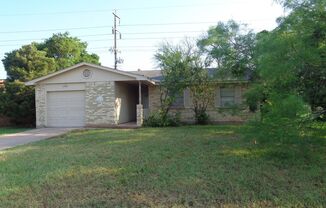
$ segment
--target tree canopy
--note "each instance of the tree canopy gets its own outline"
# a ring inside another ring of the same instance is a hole
[[[97,64],[99,64],[99,57],[95,54],[89,54],[87,51],[87,43],[82,41],[75,37],[71,37],[68,33],[58,33],[47,39],[43,42],[39,43],[34,42],[28,45],[23,46],[19,49],[14,50],[5,54],[5,58],[2,60],[7,74],[7,80],[12,81],[16,80],[25,81],[33,79],[47,74],[73,65],[82,62],[87,62]]]
[[[232,20],[231,20],[226,23],[220,22],[216,26],[209,29],[206,36],[200,39],[197,43],[199,47],[206,55],[206,65],[216,67],[220,71],[229,75],[241,77],[249,73],[252,73],[255,69],[254,57],[255,35],[252,31],[247,29],[245,25],[241,25]]]
[[[94,54],[89,54],[86,49],[87,49],[87,42],[82,42],[79,38],[69,36],[69,33],[61,33],[55,34],[51,37],[45,40],[44,43],[40,43],[38,46],[38,49],[46,52],[46,56],[55,59],[56,63],[56,69],[62,69],[70,66],[80,62],[85,62],[97,64],[99,63],[99,59],[98,55]]]
[[[32,79],[55,71],[56,69],[56,64],[54,58],[50,58],[46,56],[46,52],[37,49],[36,43],[31,43],[33,44],[23,46],[19,49],[18,49],[6,54],[5,58],[2,60],[7,74],[7,81],[15,81],[13,80],[27,81]]]
[[[295,93],[303,97],[305,101],[309,103],[313,109],[319,106],[326,108],[326,16],[326,2],[318,0],[289,0],[285,1],[281,1],[286,8],[290,9],[289,15],[278,19],[279,24],[277,28],[270,32],[263,32],[258,35],[257,44],[257,58],[258,62],[257,66],[261,79],[265,84],[270,86],[275,90],[279,92]]]
[[[192,97],[193,103],[192,107],[194,111],[197,122],[203,123],[207,122],[208,116],[207,118],[206,109],[210,102],[212,95],[211,87],[208,83],[209,79],[207,71],[204,66],[200,52],[194,43],[188,39],[187,39],[176,45],[168,43],[163,44],[155,55],[155,57],[162,71],[163,79],[160,84],[161,98],[161,102],[160,119],[165,120],[171,106],[177,97],[184,92],[185,89],[189,89]]]
[[[14,123],[32,125],[35,120],[35,101],[34,88],[25,86],[24,82],[40,77],[59,70],[63,68],[71,66],[80,62],[86,62],[99,64],[99,57],[95,54],[89,54],[87,51],[87,43],[83,42],[76,37],[72,37],[67,33],[60,34],[55,34],[51,37],[40,43],[33,43],[25,45],[20,48],[7,53],[2,61],[7,73],[7,79],[5,83],[5,88],[0,91],[0,114],[8,116],[12,119]]]
[[[325,119],[326,110],[326,1],[322,0],[284,0],[279,1],[290,13],[286,16],[278,19],[278,26],[272,31],[262,31],[257,35],[256,46],[256,59],[258,80],[251,88],[247,94],[247,102],[251,105],[251,109],[256,109],[257,103],[260,103],[260,121],[249,124],[250,128],[249,137],[258,139],[262,142],[271,141],[282,144],[294,143],[299,144],[304,144],[309,137],[306,133],[311,125],[313,119]],[[312,116],[312,113],[317,114],[317,116]],[[273,128],[273,132],[268,130]]]
[[[199,57],[195,52],[193,47],[189,41],[185,41],[178,45],[173,45],[169,43],[165,43],[160,47],[158,51],[155,55],[155,59],[156,59],[162,72],[163,79],[160,84],[161,90],[161,101],[163,114],[166,115],[168,112],[170,107],[174,101],[177,96],[182,93],[185,88],[189,86],[190,80],[191,69],[195,67],[199,67],[198,64]]]

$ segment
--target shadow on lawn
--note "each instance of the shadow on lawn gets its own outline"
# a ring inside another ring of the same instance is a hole
[[[5,160],[0,161],[0,176],[0,206],[13,207],[116,207],[151,207],[155,206],[168,207],[176,206],[187,207],[227,206],[232,207],[246,207],[302,206],[320,206],[324,203],[321,190],[325,185],[321,176],[324,166],[309,172],[304,169],[316,168],[314,164],[302,167],[297,164],[286,165],[281,167],[279,161],[269,160],[267,156],[271,150],[267,148],[258,150],[253,144],[236,138],[233,132],[239,127],[221,127],[217,126],[191,127],[178,128],[125,130],[99,130],[79,131],[60,137],[9,150],[4,155]]]

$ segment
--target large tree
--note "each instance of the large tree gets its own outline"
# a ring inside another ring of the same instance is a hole
[[[305,101],[309,103],[313,110],[320,106],[326,109],[326,16],[326,2],[319,0],[288,0],[282,2],[286,9],[290,9],[289,15],[278,19],[279,26],[270,32],[263,32],[258,35],[257,51],[258,69],[261,79],[261,83],[263,83],[275,92],[285,92],[297,94],[303,97]]]
[[[206,64],[217,68],[219,72],[223,75],[223,74],[240,77],[253,73],[255,69],[254,54],[255,39],[255,35],[252,31],[247,29],[245,25],[241,25],[232,20],[231,20],[226,23],[220,22],[214,27],[210,28],[205,36],[198,41],[198,45],[203,52],[207,55]]]
[[[56,71],[56,63],[54,58],[50,58],[46,56],[46,51],[37,50],[36,43],[31,43],[33,44],[23,46],[19,49],[11,51],[13,52],[6,53],[5,58],[2,60],[7,74],[7,82],[18,80],[24,82],[44,75]]]
[[[185,38],[185,40],[176,45],[168,43],[163,44],[155,55],[156,60],[157,60],[162,71],[163,78],[160,84],[161,98],[161,112],[162,119],[165,119],[173,103],[178,96],[183,93],[185,89],[189,89],[193,103],[190,105],[194,112],[196,121],[199,123],[203,123],[207,122],[208,116],[207,118],[206,110],[212,99],[212,88],[207,71],[204,66],[202,58],[202,55],[196,46],[191,40]]]
[[[60,34],[54,34],[54,35],[48,39],[41,43],[32,43],[7,53],[2,61],[7,73],[7,79],[5,83],[5,88],[0,93],[0,114],[8,116],[12,118],[13,122],[20,124],[30,125],[34,124],[35,118],[35,104],[34,87],[25,87],[24,82],[37,78],[75,64],[82,62],[86,62],[99,64],[99,57],[94,54],[89,54],[86,50],[87,45],[85,42],[81,42],[78,38],[72,37],[67,33]]]
[[[197,57],[193,56],[193,51],[187,40],[183,44],[177,45],[173,45],[169,43],[165,43],[160,47],[158,51],[155,55],[155,59],[156,59],[162,71],[163,78],[160,84],[160,88],[161,114],[164,119],[167,115],[173,102],[174,102],[177,96],[182,93],[185,88],[189,85],[190,70],[195,63]]]
[[[47,39],[42,43],[38,44],[38,49],[46,52],[46,56],[55,59],[57,69],[65,68],[71,66],[80,62],[86,62],[90,63],[99,64],[99,59],[98,55],[94,54],[89,54],[86,49],[87,49],[87,43],[82,41],[76,37],[72,37],[67,33],[62,33],[54,34],[51,38]]]
[[[250,137],[262,140],[276,141],[279,143],[298,143],[304,144],[305,139],[309,138],[306,126],[310,124],[311,118],[311,110],[323,109],[319,115],[322,118],[326,108],[326,1],[322,0],[286,0],[280,1],[289,12],[287,16],[278,19],[278,25],[273,31],[263,31],[257,35],[256,53],[258,81],[247,95],[249,103],[254,105],[260,102],[261,112],[263,115],[259,121],[255,122],[250,125],[251,133]]]

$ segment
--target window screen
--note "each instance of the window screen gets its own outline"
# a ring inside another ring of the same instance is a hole
[[[227,107],[231,106],[235,104],[235,89],[233,88],[220,88],[220,101],[221,107]]]
[[[172,103],[172,107],[177,107],[181,108],[179,107],[184,107],[184,93],[180,93],[177,97],[176,95],[175,101]]]

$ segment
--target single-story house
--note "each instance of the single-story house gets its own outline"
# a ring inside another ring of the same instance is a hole
[[[128,71],[117,70],[107,67],[86,63],[82,63],[30,81],[25,84],[29,86],[35,85],[36,113],[36,124],[38,128],[45,127],[85,127],[112,126],[135,121],[138,125],[142,125],[143,119],[151,113],[159,109],[160,103],[160,94],[159,85],[162,78],[160,70],[142,71]],[[214,105],[209,108],[208,112],[213,122],[233,122],[242,121],[247,118],[248,113],[244,110],[237,113],[225,107],[230,103],[241,104],[243,101],[243,94],[247,87],[248,81],[231,81],[229,80],[216,86],[216,93],[214,99]],[[172,106],[171,112],[180,112],[181,120],[185,122],[193,122],[194,120],[189,90],[185,90]]]

